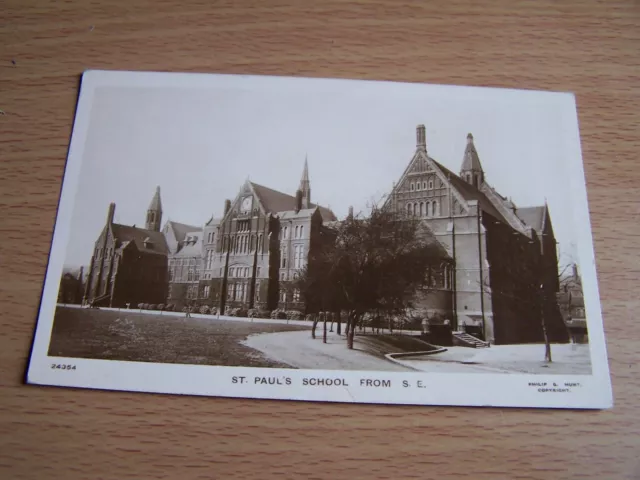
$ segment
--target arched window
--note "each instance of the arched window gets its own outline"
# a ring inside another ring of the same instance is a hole
[[[414,203],[413,207],[413,211],[414,215],[418,215],[419,209],[418,203],[416,203],[418,202]]]
[[[410,215],[412,214],[412,205],[413,204],[409,203],[407,205],[407,214]]]
[[[299,227],[297,226],[295,226],[295,234],[294,238],[298,238]]]
[[[412,183],[410,185],[410,191],[414,191],[415,187],[415,185],[416,184]]]
[[[432,204],[432,216],[439,216],[439,205],[437,201],[433,201]]]
[[[301,236],[298,238],[304,238],[304,226],[300,226],[300,230],[299,235]]]
[[[421,188],[421,182],[418,181],[416,184],[416,189],[418,192]]]
[[[283,239],[287,239],[288,237],[288,227],[285,226],[284,229],[284,234]]]
[[[420,202],[419,211],[419,215],[422,216],[424,215],[424,203],[422,202]]]
[[[429,187],[428,187],[430,190],[434,188],[434,185],[433,180],[429,180]]]
[[[427,182],[425,182],[427,181],[423,182],[423,189],[426,190],[427,188]]]

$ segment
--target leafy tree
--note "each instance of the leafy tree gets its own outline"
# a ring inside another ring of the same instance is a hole
[[[375,312],[379,315],[390,315],[399,314],[411,307],[417,291],[428,289],[427,274],[430,267],[439,265],[444,255],[441,248],[418,219],[395,212],[388,208],[373,206],[368,217],[349,217],[324,235],[332,240],[323,242],[320,248],[310,251],[308,267],[301,274],[297,285],[305,301],[313,312],[343,310],[347,314],[345,330],[348,348],[353,348],[355,330],[366,312]]]

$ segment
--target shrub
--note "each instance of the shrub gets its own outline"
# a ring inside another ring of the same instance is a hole
[[[248,310],[245,308],[238,308],[236,314],[236,316],[246,318],[248,315]]]
[[[182,307],[181,311],[184,313],[187,313],[188,309],[188,308],[189,307],[186,306]]]
[[[205,305],[201,306],[199,311],[200,311],[201,314],[209,314],[210,312],[210,307],[206,306],[208,305]]]
[[[302,320],[303,318],[303,313],[297,310],[290,310],[286,312],[286,318],[290,320]]]
[[[175,305],[173,304],[168,304],[165,306],[165,310],[168,311],[173,311],[175,309]]]
[[[253,311],[253,316],[250,318],[259,318],[266,319],[270,318],[271,312],[268,310],[257,309],[253,309],[249,311],[249,315],[251,316],[251,312]]]
[[[237,308],[228,308],[226,314],[229,316],[236,317],[239,309]]]
[[[270,316],[272,320],[273,319],[287,319],[287,313],[283,310],[277,309],[272,311]]]
[[[158,304],[157,307],[157,309],[161,311],[165,310],[165,308],[166,308],[164,304]]]
[[[151,310],[156,310],[156,306],[157,308],[156,304],[149,304],[148,309]]]
[[[140,310],[144,309],[144,305],[143,303],[139,303],[138,306],[138,307]]]

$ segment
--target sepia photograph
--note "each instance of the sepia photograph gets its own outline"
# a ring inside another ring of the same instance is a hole
[[[377,403],[584,408],[610,408],[612,398],[598,290],[574,95],[567,93],[349,80],[219,75],[90,71],[84,73],[28,376],[29,383],[107,389],[236,397]]]

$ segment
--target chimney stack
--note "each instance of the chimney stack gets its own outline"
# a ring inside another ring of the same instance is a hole
[[[349,219],[353,219],[353,206],[349,206],[348,213],[348,217]]]
[[[231,201],[228,199],[226,199],[224,205],[224,215],[226,215],[229,211],[231,207]]]
[[[302,190],[298,189],[296,192],[295,203],[295,212],[298,213],[302,208],[302,201],[303,195]]]
[[[426,150],[426,135],[425,126],[423,125],[418,125],[417,129],[416,130],[416,136],[417,148],[419,149]]]
[[[114,220],[115,208],[116,207],[115,203],[110,203],[108,210],[107,222],[108,224],[112,224]]]

